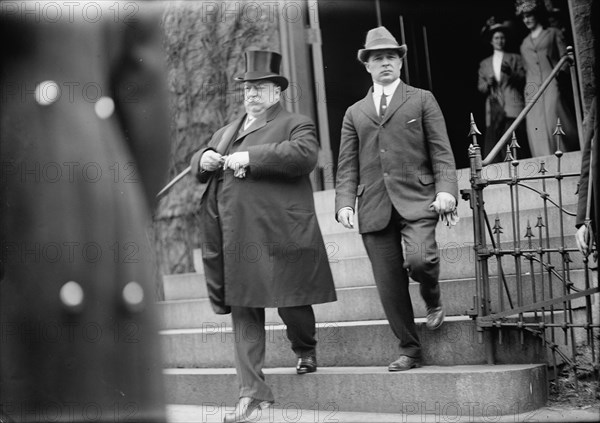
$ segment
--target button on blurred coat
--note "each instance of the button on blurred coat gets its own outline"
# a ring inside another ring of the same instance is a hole
[[[51,11],[40,3],[7,3],[0,10],[2,101],[0,112],[2,200],[1,228],[3,277],[0,286],[1,353],[0,370],[0,401],[4,415],[16,421],[81,421],[92,418],[101,421],[165,421],[164,404],[154,297],[155,270],[146,234],[153,197],[165,180],[169,144],[158,12],[131,2],[117,14],[116,3],[95,3],[93,8],[84,3],[54,3]]]

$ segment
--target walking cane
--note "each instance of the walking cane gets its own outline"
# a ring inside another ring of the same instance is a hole
[[[191,172],[191,166],[189,166],[186,168],[173,179],[163,188],[161,190],[156,196],[157,199],[161,198],[161,197],[169,191],[175,184],[185,176]]]
[[[227,146],[232,140],[233,135],[237,132],[243,122],[243,118],[238,125],[229,125],[224,132],[218,145],[216,146],[215,151],[223,155],[227,148]],[[185,176],[191,172],[191,166],[188,166],[164,187],[156,196],[157,199],[161,198],[168,191],[178,182]]]

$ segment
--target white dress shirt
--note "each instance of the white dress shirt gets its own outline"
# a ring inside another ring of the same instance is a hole
[[[379,106],[380,108],[381,95],[384,94],[386,95],[386,100],[388,107],[391,102],[392,97],[395,91],[400,83],[400,79],[398,79],[391,84],[384,87],[380,84],[374,83],[373,88],[373,98],[376,111],[379,116],[380,114]]]
[[[501,78],[501,68],[503,57],[503,51],[495,50],[494,49],[492,61],[493,69],[493,70],[496,81],[500,82]]]
[[[248,114],[244,123],[243,129],[244,131],[248,129],[254,122],[256,119],[256,117],[253,117],[249,115]]]

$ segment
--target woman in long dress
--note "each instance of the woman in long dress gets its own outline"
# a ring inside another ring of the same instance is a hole
[[[576,124],[574,116],[574,107],[572,102],[571,85],[568,66],[565,66],[554,80],[550,84],[543,95],[532,108],[527,116],[527,132],[530,146],[533,156],[542,156],[554,154],[558,147],[556,138],[553,134],[559,117],[565,134],[564,143],[559,147],[563,151],[573,151],[579,149]],[[562,33],[558,28],[542,26],[543,6],[534,1],[525,1],[517,6],[517,16],[521,17],[529,32],[520,46],[521,55],[526,72],[525,95],[526,104],[531,101],[562,56],[566,53],[566,44]]]

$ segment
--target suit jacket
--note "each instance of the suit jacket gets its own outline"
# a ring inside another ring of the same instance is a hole
[[[584,148],[582,152],[581,174],[578,195],[578,206],[576,220],[576,226],[578,227],[584,224],[586,218],[588,199],[588,188],[590,181],[590,161],[592,161],[592,196],[590,212],[590,217],[593,227],[597,231],[598,226],[597,221],[598,209],[596,203],[598,198],[597,175],[597,163],[598,139],[597,135],[599,131],[598,125],[597,106],[597,99],[595,98],[592,103],[588,116],[584,138]],[[593,152],[591,143],[595,134]]]
[[[511,71],[510,75],[502,72],[500,81],[489,86],[487,78],[494,75],[492,60],[493,55],[481,61],[478,73],[478,90],[482,93],[487,95],[486,102],[486,126],[490,126],[491,122],[491,109],[490,100],[495,99],[502,105],[507,117],[516,118],[524,107],[524,100],[523,93],[525,76],[525,72],[521,57],[517,54],[504,52],[502,63],[507,65]]]
[[[232,170],[199,173],[199,189],[203,190],[200,211],[202,222],[202,252],[208,291],[214,310],[219,313],[227,312],[227,306],[266,307],[289,307],[334,301],[336,296],[326,250],[315,213],[313,193],[309,175],[316,165],[319,147],[314,124],[308,117],[284,111],[279,103],[269,109],[246,130],[240,129],[243,116],[216,132],[207,147],[225,152],[247,151],[250,159],[245,179],[235,178]],[[198,173],[197,162],[204,149],[193,156],[192,167]]]
[[[442,113],[431,92],[413,87],[401,82],[393,96],[382,121],[377,114],[370,89],[365,98],[348,108],[343,121],[336,187],[336,210],[348,206],[353,208],[358,197],[358,219],[360,234],[384,229],[388,224],[393,206],[404,219],[411,220],[426,218],[436,218],[437,214],[428,208],[438,192],[447,192],[457,197],[458,191],[455,164]]]

